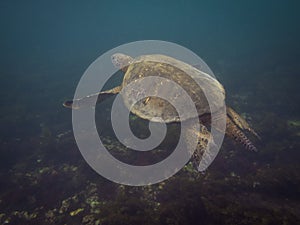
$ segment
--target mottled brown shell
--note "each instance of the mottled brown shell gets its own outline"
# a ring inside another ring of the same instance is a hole
[[[126,87],[129,83],[138,81],[136,80],[150,76],[157,76],[163,78],[167,78],[162,82],[149,82],[146,86],[140,87],[146,90],[164,90],[172,100],[178,101],[180,107],[186,107],[186,101],[182,98],[178,97],[178,92],[177,88],[168,86],[168,79],[175,82],[187,92],[195,104],[198,115],[202,115],[206,113],[215,112],[224,104],[225,96],[225,92],[223,86],[218,81],[207,74],[186,63],[164,55],[144,55],[134,59],[128,68],[123,80],[122,87]],[[131,111],[131,112],[144,119],[150,120],[154,118],[161,118],[166,122],[177,122],[186,120],[194,116],[187,110],[180,119],[174,107],[168,101],[155,97],[149,97],[138,102],[131,108],[132,103],[135,102],[139,94],[135,89],[127,89],[122,94],[125,104]],[[209,94],[209,99],[213,99],[209,105],[203,89],[208,96]]]

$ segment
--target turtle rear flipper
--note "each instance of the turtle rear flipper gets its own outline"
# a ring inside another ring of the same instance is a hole
[[[119,93],[121,89],[121,86],[118,86],[114,88],[109,90],[100,92],[78,99],[72,100],[68,100],[63,103],[63,106],[67,108],[76,109],[78,109],[84,107],[91,107],[95,101],[98,103],[100,103],[109,97],[110,97]]]
[[[226,134],[230,137],[237,142],[241,143],[246,149],[257,152],[258,151],[256,147],[254,145],[242,131],[236,123],[234,122],[237,122],[233,120],[228,116],[227,115],[226,124]]]
[[[204,125],[200,123],[199,126],[200,126],[198,131],[198,127],[194,124],[189,124],[187,129],[185,132],[185,139],[188,151],[193,151],[193,153],[191,159],[192,164],[195,169],[200,172],[204,171],[203,168],[207,168],[211,162],[210,159],[215,157],[215,152],[211,150],[216,147],[216,145],[211,134],[208,130]],[[193,149],[194,143],[197,140],[196,149]]]
[[[255,136],[260,140],[261,139],[259,135],[253,130],[244,118],[243,118],[230,107],[227,107],[226,112],[227,110],[227,114],[241,130],[246,130],[253,134]]]

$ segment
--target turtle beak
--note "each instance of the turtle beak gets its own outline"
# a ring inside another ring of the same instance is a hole
[[[111,56],[111,60],[113,64],[115,67],[120,69],[121,67],[120,58],[118,54],[119,53],[115,54]]]
[[[111,56],[111,60],[113,64],[116,68],[120,69],[124,72],[126,72],[129,65],[132,59],[130,56],[125,55],[121,53],[116,53]]]

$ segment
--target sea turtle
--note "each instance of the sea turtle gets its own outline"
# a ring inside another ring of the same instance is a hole
[[[197,147],[193,155],[192,160],[193,164],[197,167],[202,157],[205,150],[209,143],[213,142],[210,132],[207,128],[210,123],[212,113],[218,113],[219,108],[218,104],[225,100],[225,91],[222,85],[216,79],[201,71],[193,66],[168,56],[164,55],[144,55],[134,58],[120,53],[116,53],[111,57],[113,64],[125,73],[122,84],[112,89],[93,94],[80,99],[77,99],[64,102],[64,107],[76,109],[89,104],[91,99],[96,98],[98,103],[110,96],[117,94],[125,87],[132,82],[136,81],[141,78],[152,76],[157,76],[163,78],[169,79],[175,82],[187,92],[195,104],[200,123],[200,130],[195,128],[192,123],[184,137],[189,145],[189,137],[193,135],[197,137],[198,141]],[[122,95],[125,104],[130,110],[134,114],[141,118],[153,121],[153,118],[161,118],[164,122],[169,123],[188,121],[191,116],[189,113],[184,114],[183,117],[179,117],[177,112],[171,104],[165,100],[160,98],[151,96],[139,101],[132,107],[130,107],[139,93],[135,90],[129,90],[127,93]],[[256,151],[256,148],[246,136],[242,130],[246,130],[258,137],[258,136],[245,120],[231,108],[227,106],[226,110],[227,114],[226,119],[226,130],[225,134],[244,145],[245,149]],[[172,98],[176,98],[176,89],[169,86],[166,91]],[[150,84],[147,88],[155,89],[164,84],[162,83],[158,84],[154,82]],[[215,100],[209,105],[207,101],[207,93]],[[205,83],[205,86],[199,87],[199,83],[201,84]],[[183,108],[185,102],[180,102]],[[206,93],[204,94],[203,88],[206,88]],[[210,109],[216,109],[211,113]]]

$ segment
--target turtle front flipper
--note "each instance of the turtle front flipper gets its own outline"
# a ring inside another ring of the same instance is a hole
[[[257,149],[247,137],[242,131],[241,132],[240,126],[235,123],[237,121],[232,120],[230,116],[227,116],[226,121],[226,135],[227,135],[236,141],[244,145],[245,148],[252,151],[257,151]]]
[[[79,99],[72,100],[68,100],[63,103],[63,106],[67,108],[76,109],[78,109],[84,107],[90,107],[96,99],[97,103],[100,103],[109,97],[115,95],[119,93],[121,89],[121,86],[118,86],[114,88],[109,90],[96,93]]]

